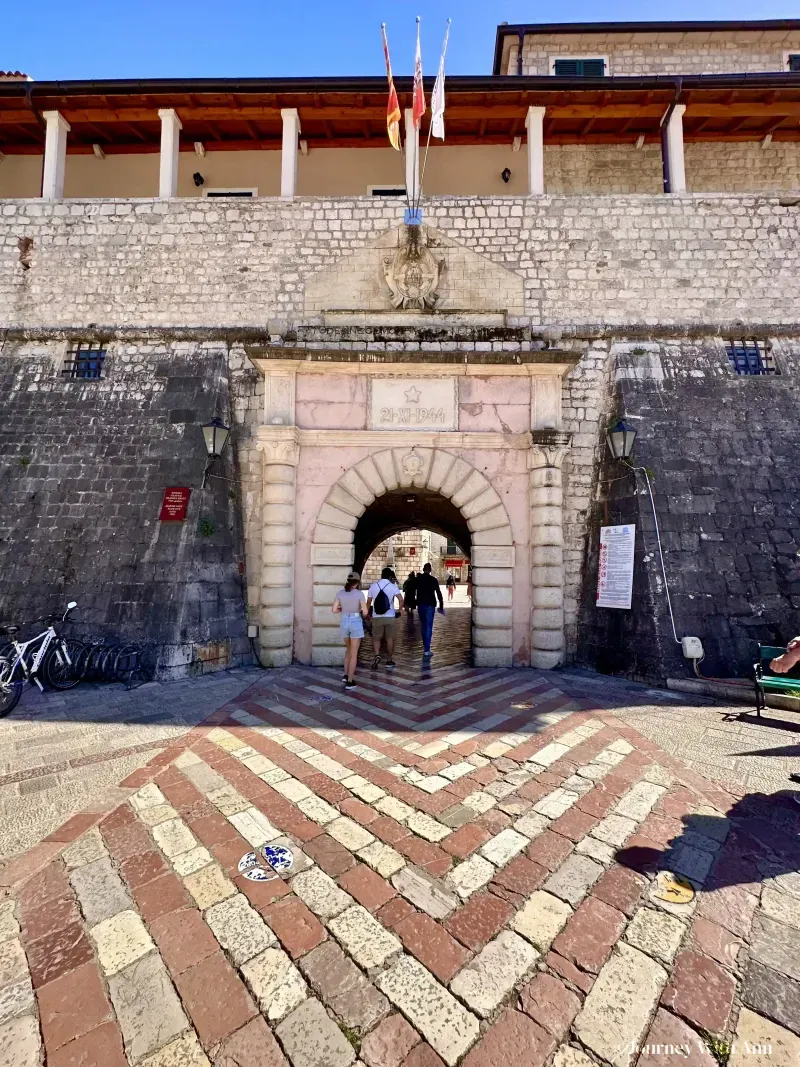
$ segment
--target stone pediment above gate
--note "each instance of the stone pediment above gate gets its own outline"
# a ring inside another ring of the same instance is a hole
[[[499,325],[509,315],[524,315],[524,280],[520,275],[446,236],[436,228],[423,226],[417,241],[409,240],[409,228],[402,225],[384,232],[376,240],[306,279],[305,310],[307,316],[330,318],[331,322],[347,322],[349,312],[402,318],[427,315],[476,316]]]

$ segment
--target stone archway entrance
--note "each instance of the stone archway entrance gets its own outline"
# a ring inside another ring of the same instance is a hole
[[[423,491],[446,505],[467,531],[471,542],[474,569],[473,654],[476,666],[510,666],[512,662],[512,629],[514,546],[509,516],[500,497],[484,475],[463,458],[443,449],[414,447],[386,449],[362,459],[342,475],[328,493],[317,518],[312,545],[314,624],[312,631],[312,664],[339,665],[344,657],[336,620],[329,614],[330,603],[356,558],[356,534],[360,521],[367,513],[376,500],[403,489]],[[362,533],[365,547],[371,535]]]

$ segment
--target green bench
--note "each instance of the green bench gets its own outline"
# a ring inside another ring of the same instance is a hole
[[[766,696],[768,692],[800,698],[800,664],[796,664],[788,674],[777,674],[771,670],[769,662],[787,652],[786,648],[759,645],[759,660],[754,666],[754,677],[756,693],[756,711],[759,718],[762,709],[766,709]]]

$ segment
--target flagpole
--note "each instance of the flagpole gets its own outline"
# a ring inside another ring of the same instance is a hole
[[[415,123],[413,142],[414,150],[414,159],[412,171],[412,210],[418,206],[416,202],[417,182],[419,175],[419,130]],[[421,20],[419,16],[416,17],[417,37],[417,51],[419,48],[420,24]],[[424,93],[424,84],[423,86],[423,95]]]
[[[431,102],[431,113],[424,158],[420,180],[420,202],[424,181],[424,177],[432,132],[433,120],[433,99]],[[446,28],[441,57],[439,70],[437,72],[437,78],[442,71],[448,43],[451,21],[448,17]]]

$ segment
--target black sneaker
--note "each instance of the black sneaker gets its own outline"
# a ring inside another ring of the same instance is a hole
[[[343,675],[341,680],[342,680],[343,683],[347,683],[348,679],[348,677],[345,673],[345,675]]]
[[[352,689],[357,687],[357,683],[354,681],[347,681],[345,684],[345,689],[347,690]]]
[[[393,668],[397,665],[396,664],[394,660],[387,660],[386,665],[387,668]]]
[[[379,668],[380,664],[380,656],[375,656],[375,657],[371,666],[372,671]]]

